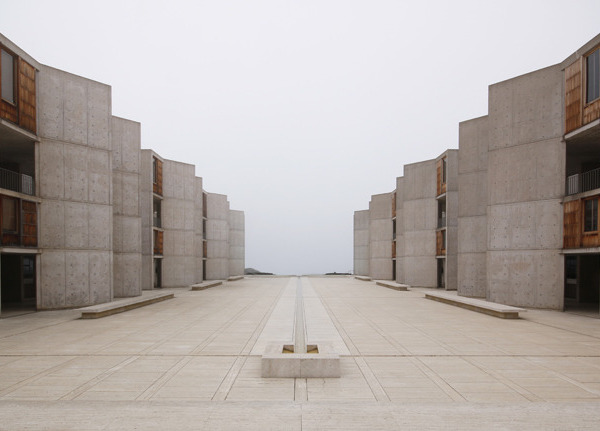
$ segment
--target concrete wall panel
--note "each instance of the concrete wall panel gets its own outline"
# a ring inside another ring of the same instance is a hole
[[[75,251],[67,251],[65,255],[65,305],[72,306],[86,305],[90,303],[89,292],[90,294],[89,281],[89,257],[87,252]]]
[[[40,191],[40,196],[51,199],[60,199],[65,197],[65,170],[63,152],[63,144],[52,141],[43,140],[39,146],[40,152]]]
[[[468,217],[478,215],[485,215],[487,210],[487,171],[479,171],[461,174],[458,179],[460,192],[458,194],[458,217]]]
[[[485,254],[487,250],[487,216],[474,216],[472,217],[461,217],[458,222],[459,223],[457,237],[458,249],[458,253],[475,253],[480,252]]]
[[[487,275],[486,266],[487,268],[486,258],[486,253],[469,253],[465,252],[458,255],[457,262],[458,294],[462,296],[486,298]]]
[[[64,202],[55,200],[46,200],[43,204],[39,206],[40,220],[39,218],[40,234],[40,248],[63,248],[65,245],[65,215]]]
[[[489,223],[489,250],[497,250],[560,249],[562,245],[562,222],[563,210],[560,200],[548,200],[502,205],[490,206]]]
[[[65,264],[65,255],[64,251],[47,250],[42,253],[40,257],[40,275],[41,285],[40,290],[41,296],[38,300],[37,308],[42,309],[60,308],[65,307],[65,287],[66,283]]]
[[[407,256],[403,258],[405,273],[405,283],[411,286],[420,287],[435,287],[437,284],[437,263],[436,259],[428,256]]]
[[[488,300],[501,303],[525,307],[561,309],[563,304],[564,286],[564,270],[563,257],[559,254],[552,250],[510,250],[508,251],[494,251],[488,252]]]
[[[107,251],[88,252],[89,258],[89,275],[90,297],[90,304],[96,304],[110,301],[113,297],[112,282],[112,254]]]
[[[565,163],[565,156],[564,145],[559,137],[550,140],[522,145],[505,150],[490,152],[489,157],[490,166],[488,171],[489,179],[489,204],[493,205],[511,202],[521,202],[546,199],[561,198],[564,193]]]

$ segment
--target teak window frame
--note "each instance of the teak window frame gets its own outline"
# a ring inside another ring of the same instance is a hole
[[[598,211],[598,207],[600,203],[600,198],[597,196],[586,199],[583,199],[582,204],[582,232],[584,235],[589,234],[596,234],[599,232],[598,228],[599,222]],[[595,230],[586,230],[586,206],[587,202],[592,202],[596,200],[596,205],[595,212],[592,213],[595,218]]]
[[[588,101],[588,88],[589,84],[588,73],[588,59],[593,55],[597,53],[600,62],[600,46],[597,46],[589,52],[584,56],[584,60],[583,64],[581,68],[581,72],[583,76],[582,83],[585,83],[582,93],[583,105],[585,107],[591,104],[600,100],[600,67],[597,73],[597,77],[598,81],[596,84],[599,88],[598,97]]]
[[[0,45],[0,99],[4,102],[9,104],[14,107],[18,107],[18,82],[19,74],[18,65],[19,57],[11,51],[2,45]],[[2,51],[9,55],[12,59],[12,69],[13,74],[12,79],[12,93],[13,99],[12,101],[4,98],[1,91],[5,88],[2,85]]]
[[[0,207],[1,211],[0,216],[1,223],[0,224],[0,234],[19,234],[20,220],[20,200],[11,196],[6,196],[2,195],[4,196],[0,196]],[[12,201],[14,205],[13,207],[14,229],[4,228],[5,219],[4,218],[5,202]]]

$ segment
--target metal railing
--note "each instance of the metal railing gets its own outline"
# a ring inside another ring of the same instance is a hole
[[[567,195],[571,195],[588,191],[600,188],[600,167],[580,174],[575,174],[567,177]]]
[[[35,192],[33,177],[8,170],[0,168],[0,188],[2,188],[21,193],[30,195],[34,196]]]

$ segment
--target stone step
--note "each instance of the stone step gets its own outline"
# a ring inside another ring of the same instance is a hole
[[[81,319],[92,319],[104,317],[123,312],[148,305],[163,301],[174,297],[174,292],[155,292],[145,291],[141,296],[129,298],[118,299],[107,303],[90,306],[79,309],[81,312]]]
[[[192,285],[191,288],[192,291],[197,291],[207,289],[209,288],[218,286],[223,284],[223,280],[210,280],[212,281],[207,281],[200,283]]]
[[[354,278],[359,280],[366,281],[371,281],[372,279],[370,277],[366,276],[355,276]]]
[[[527,310],[520,308],[506,305],[487,301],[480,299],[459,296],[455,294],[442,292],[428,292],[424,294],[426,298],[478,312],[505,319],[519,319],[519,312],[524,312]]]
[[[376,284],[380,286],[386,287],[392,289],[400,291],[407,291],[409,287],[409,285],[396,283],[392,281],[382,280],[376,280]]]
[[[232,276],[227,279],[227,281],[235,281],[244,279],[244,276],[240,276],[242,275],[238,276]]]

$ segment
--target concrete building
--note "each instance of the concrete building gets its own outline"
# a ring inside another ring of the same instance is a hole
[[[400,283],[424,287],[439,287],[456,291],[457,221],[457,197],[458,191],[457,176],[458,150],[449,150],[437,158],[404,166],[404,176],[396,179],[396,188],[393,192],[372,196],[368,210],[355,212],[355,271],[356,275],[365,275],[374,279],[395,280]]]
[[[450,150],[437,160],[438,184],[434,193],[431,176],[418,173],[430,170],[433,160],[405,166],[405,176],[396,181],[396,281],[419,286],[435,286],[458,290],[459,295],[485,298],[491,301],[524,307],[558,309],[571,308],[586,309],[598,313],[600,305],[600,240],[597,209],[600,196],[600,34],[561,63],[489,86],[488,115],[459,123],[459,150]],[[437,211],[436,247],[437,269],[431,265],[431,214]],[[429,201],[435,192],[436,210]],[[355,236],[363,227],[355,222]],[[355,252],[365,245],[355,242]],[[444,186],[440,181],[440,174],[448,183]],[[409,270],[417,268],[419,272],[411,275]]]
[[[205,226],[202,179],[195,176],[193,165],[163,159],[150,150],[141,150],[141,124],[112,116],[110,86],[40,64],[0,33],[0,313],[13,307],[38,309],[52,309],[78,307],[110,301],[114,298],[140,295],[145,288],[186,286],[205,279],[204,266],[211,267],[211,257],[204,252]],[[244,274],[244,213],[230,212],[228,202],[224,213],[215,210],[215,218],[223,221],[216,236],[221,243],[214,265],[220,269],[213,274],[221,278]],[[234,241],[229,244],[230,224]]]

